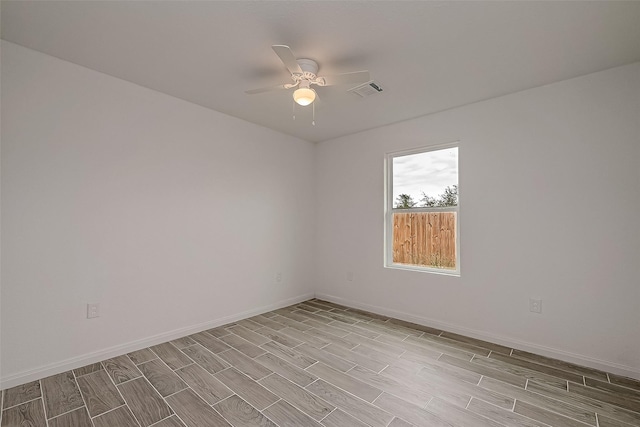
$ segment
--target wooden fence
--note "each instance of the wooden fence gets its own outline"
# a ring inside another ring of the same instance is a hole
[[[403,212],[393,214],[393,262],[431,267],[456,269],[456,212]]]

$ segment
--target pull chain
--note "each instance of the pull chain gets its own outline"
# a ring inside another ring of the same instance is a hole
[[[312,125],[315,126],[315,103],[316,102],[312,103]],[[292,101],[292,114],[293,120],[296,120],[295,110],[296,106],[296,102],[294,101]]]

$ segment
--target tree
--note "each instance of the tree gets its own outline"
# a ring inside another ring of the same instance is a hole
[[[396,202],[396,204],[395,208],[400,209],[407,209],[415,207],[417,203],[413,200],[411,196],[407,194],[400,194],[396,199],[395,204]]]
[[[422,192],[422,196],[423,196],[420,200],[422,208],[423,207],[433,207],[437,206],[437,200],[434,198],[427,195],[426,193]]]
[[[444,193],[440,195],[440,197],[437,202],[437,206],[440,207],[453,206],[457,206],[458,192],[458,188],[457,184],[452,186],[447,186]]]

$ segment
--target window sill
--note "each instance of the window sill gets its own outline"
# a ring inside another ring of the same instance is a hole
[[[460,277],[460,271],[456,270],[452,270],[438,269],[425,267],[413,266],[401,264],[393,264],[389,265],[385,265],[384,268],[398,270],[412,271],[425,273],[429,273],[447,276]]]

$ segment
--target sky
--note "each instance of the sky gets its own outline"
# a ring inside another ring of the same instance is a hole
[[[393,157],[393,192],[394,202],[399,194],[409,194],[417,203],[422,197],[422,191],[435,199],[443,193],[446,186],[458,185],[458,147],[451,148],[397,157]]]

